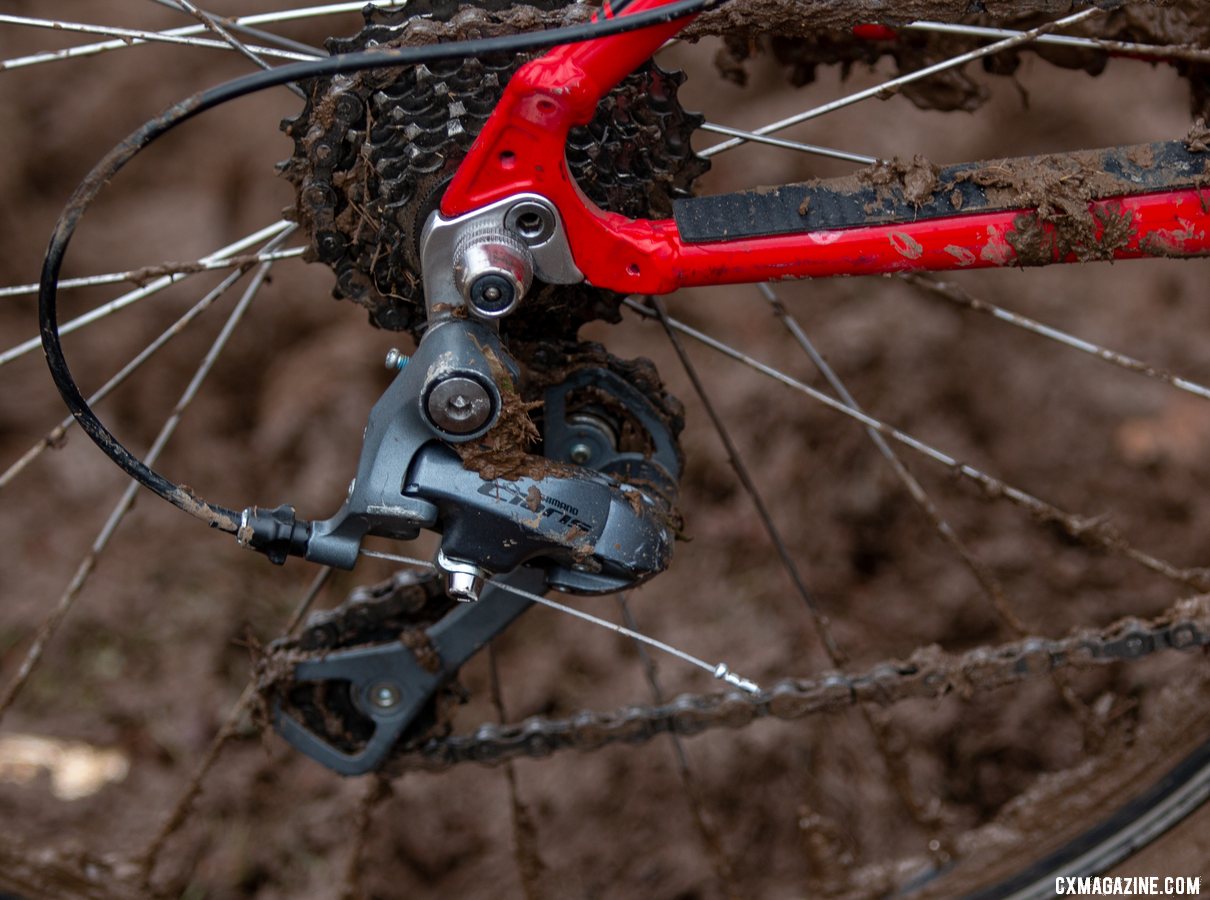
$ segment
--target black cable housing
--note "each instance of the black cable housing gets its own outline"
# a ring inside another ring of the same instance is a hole
[[[174,105],[140,127],[100,160],[75,190],[56,223],[42,267],[39,295],[39,322],[41,338],[50,373],[64,401],[84,432],[129,476],[178,508],[222,531],[235,534],[239,529],[240,512],[205,501],[151,468],[119,442],[94,413],[71,374],[60,341],[57,312],[58,281],[67,248],[83,214],[101,191],[137,154],[173,128],[210,109],[252,93],[296,81],[373,69],[450,60],[495,53],[516,53],[578,43],[668,23],[718,7],[728,0],[677,0],[664,7],[550,30],[414,47],[377,49],[285,65],[241,77],[196,94]]]

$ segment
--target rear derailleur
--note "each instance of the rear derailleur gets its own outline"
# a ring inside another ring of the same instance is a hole
[[[297,748],[345,775],[379,769],[393,748],[432,729],[459,667],[533,603],[506,588],[596,594],[618,591],[643,581],[667,567],[676,530],[675,495],[680,469],[677,403],[663,394],[649,364],[620,362],[593,345],[527,347],[524,369],[501,340],[498,324],[521,304],[535,277],[553,285],[581,282],[554,207],[537,195],[519,195],[454,220],[432,214],[420,240],[428,321],[413,357],[388,359],[400,371],[370,413],[357,472],[341,510],[325,521],[300,520],[292,507],[245,509],[238,539],[278,563],[293,555],[345,570],[354,567],[367,535],[411,541],[428,529],[442,536],[433,565],[444,579],[443,591],[428,578],[409,583],[415,608],[404,616],[363,599],[349,606],[351,619],[307,629],[302,640],[281,642],[270,652],[291,660],[288,678],[272,680],[276,728]],[[341,638],[321,637],[336,628]]]

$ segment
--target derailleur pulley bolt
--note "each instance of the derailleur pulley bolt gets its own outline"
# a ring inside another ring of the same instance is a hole
[[[432,422],[439,430],[459,435],[472,433],[485,425],[493,414],[493,399],[487,389],[478,380],[460,375],[454,375],[438,382],[429,392],[425,407]]]
[[[401,699],[401,693],[399,687],[389,682],[378,682],[369,689],[368,695],[370,703],[377,709],[388,710],[397,706]]]
[[[592,458],[592,448],[587,444],[583,442],[577,442],[569,449],[569,458],[572,463],[579,465],[586,465]]]
[[[402,353],[396,348],[392,348],[388,350],[385,359],[385,368],[392,371],[400,371],[404,369],[408,363],[409,357]]]

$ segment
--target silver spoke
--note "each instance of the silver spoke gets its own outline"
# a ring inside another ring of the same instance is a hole
[[[59,326],[59,334],[65,335],[161,291],[192,273],[186,271],[181,273],[162,276],[142,287],[127,293]],[[294,229],[293,223],[282,220],[224,247],[199,261],[202,265],[226,260],[256,244],[261,243],[288,229]],[[41,338],[36,336],[0,354],[0,367],[28,353],[41,347]]]
[[[117,388],[160,349],[180,333],[245,275],[253,263],[249,262],[241,266],[240,270],[229,275],[111,377],[106,383],[88,398],[89,405],[96,405]],[[68,415],[54,428],[45,435],[0,475],[0,491],[9,484],[46,450],[59,445],[66,433],[76,422],[74,416]],[[270,247],[285,239],[292,229],[281,233],[265,246]]]
[[[875,447],[885,460],[946,545],[955,553],[974,578],[1003,622],[1018,635],[1025,635],[1029,630],[1008,604],[1002,585],[988,566],[967,547],[924,488],[879,431],[867,426],[866,432]],[[761,294],[816,368],[824,377],[833,391],[847,407],[860,412],[864,412],[838,375],[808,337],[798,322],[787,310],[781,300],[768,284],[759,284],[758,288]]]
[[[234,50],[228,42],[218,39],[197,37],[173,32],[160,32],[51,19],[41,19],[0,13],[0,24],[43,28],[63,32],[89,34],[118,37],[118,41],[106,43],[105,49],[116,49],[150,42],[178,44],[210,49]],[[103,51],[83,52],[103,45],[95,44],[82,47],[71,47],[0,61],[0,69],[14,69],[45,62],[91,55]],[[309,60],[314,57],[291,51],[259,46],[251,48],[259,55],[295,61]]]
[[[678,772],[690,811],[724,896],[732,898],[741,896],[734,874],[734,866],[723,845],[718,829],[707,812],[703,791],[689,764],[688,756],[681,736],[674,731],[669,733]],[[641,662],[655,705],[665,704],[665,695],[659,681],[657,666],[653,658],[642,643],[635,641],[634,645]],[[639,627],[631,612],[626,593],[619,593],[617,597],[623,624],[634,631]]]
[[[15,676],[0,697],[0,721],[15,701],[41,659],[46,647],[72,608],[78,596],[117,529],[133,507],[140,485],[132,479],[127,486],[75,573],[55,608],[42,623]],[[250,304],[264,282],[272,263],[264,263],[260,267],[216,338],[159,432],[144,460],[149,467],[155,464],[177,427],[183,414],[193,400]]]
[[[1059,19],[992,44],[970,51],[872,87],[849,95],[753,130],[756,135],[767,135],[868,99],[892,95],[906,85],[979,59],[1029,43],[1042,34],[1077,23],[1101,12],[1099,8],[1094,7]],[[708,158],[745,143],[746,139],[737,137],[719,143],[699,152],[699,156]]]
[[[809,589],[775,522],[769,509],[737,447],[708,394],[702,381],[671,324],[662,300],[653,296],[652,301],[656,314],[722,445],[732,468],[753,505],[785,573],[807,610],[822,645],[832,666],[839,669],[847,663],[847,656],[835,638],[828,618]]]
[[[224,24],[232,30],[256,39],[265,41],[286,49],[290,49],[306,56],[321,58],[327,55],[324,50],[262,29],[240,24],[230,19],[225,19]],[[158,4],[171,8],[180,9],[175,0],[153,0]]]
[[[1176,59],[1194,62],[1210,62],[1210,50],[1184,45],[1154,45],[1094,38],[1057,35],[1040,35],[1035,41],[1040,44],[1070,47],[1154,58],[1158,60]],[[990,38],[1008,38],[1022,35],[1021,30],[929,21],[918,21],[900,27],[900,30],[941,33]]]
[[[89,56],[142,44],[149,40],[191,36],[204,33],[206,29],[204,25],[194,25],[158,32],[152,32],[144,39],[128,37],[26,56],[0,62],[0,69],[10,69],[67,59]],[[241,25],[260,25],[337,14],[358,12],[368,5],[386,9],[402,8],[408,0],[371,0],[371,2],[349,2],[320,5],[273,12],[247,15],[234,18],[231,23]],[[227,50],[231,49],[225,43],[208,39],[199,39],[203,46],[212,46]],[[309,54],[296,54],[297,59],[309,59]],[[264,55],[275,55],[281,51],[270,51]]]
[[[541,876],[547,869],[547,865],[541,857],[536,823],[529,807],[522,798],[514,760],[508,758],[501,767],[508,787],[510,802],[514,862],[525,900],[539,900],[545,893],[541,888]],[[499,674],[496,646],[493,641],[486,646],[489,672],[489,693],[499,724],[505,725],[509,720],[504,703]]]
[[[733,128],[715,123],[705,122],[699,126],[699,130],[740,138],[744,141],[762,144],[819,156],[866,165],[872,165],[881,162],[880,158],[820,146],[787,140]]]
[[[847,406],[838,400],[684,323],[670,317],[667,321],[677,331],[785,385],[913,450],[978,485],[989,497],[1002,498],[1030,512],[1039,522],[1056,524],[1069,536],[1131,560],[1158,574],[1199,591],[1210,590],[1210,571],[1199,568],[1182,568],[1136,548],[1102,518],[1073,514],[990,475],[876,418]],[[624,303],[645,317],[654,318],[656,314],[631,298]]]
[[[122,272],[110,273],[60,280],[57,285],[59,290],[119,283],[144,283],[155,276],[168,275],[195,274],[201,272],[248,266],[261,262],[281,260],[300,257],[306,252],[306,247],[295,247],[282,250],[267,251],[255,254],[224,257],[220,259],[206,259],[187,262],[174,262]],[[0,297],[37,295],[41,287],[37,283],[0,287]]]
[[[258,67],[264,70],[268,70],[272,68],[259,54],[238,39],[209,13],[202,10],[189,0],[172,0],[176,7],[195,17],[205,25],[234,50],[238,52]],[[284,86],[306,101],[306,95],[297,83],[291,82]]]
[[[1127,370],[1165,383],[1177,389],[1210,400],[1210,388],[1149,364],[1138,359],[1106,348],[1025,316],[972,296],[956,284],[917,274],[905,274],[900,277],[926,295],[947,300],[955,304],[990,316],[998,320]]]
[[[783,568],[807,609],[832,668],[839,670],[847,664],[848,658],[833,634],[830,621],[807,586],[749,471],[706,390],[683,345],[673,329],[661,298],[653,296],[650,300],[670,342],[726,451],[731,466],[756,509],[763,527],[779,558]],[[870,730],[894,787],[909,814],[934,842],[941,836],[942,821],[919,801],[907,775],[902,755],[894,750],[899,742],[894,741],[889,720],[878,714],[866,704],[861,704],[861,713]]]
[[[658,640],[537,594],[518,588],[498,579],[490,579],[489,583],[500,589],[599,626],[615,633],[643,643],[708,672],[714,677],[746,692],[756,694],[761,691],[756,683],[733,672],[724,661],[713,665],[691,654]],[[359,552],[364,556],[396,562],[436,571],[437,567],[430,561],[377,551],[363,549]]]
[[[148,890],[160,854],[165,844],[185,823],[195,800],[201,792],[204,781],[230,740],[236,736],[241,721],[246,713],[250,711],[257,696],[257,682],[254,677],[245,687],[237,701],[230,709],[222,725],[199,762],[170,812],[138,858],[141,887]],[[292,613],[284,633],[292,634],[302,621],[333,573],[333,568],[325,566],[320,568]]]

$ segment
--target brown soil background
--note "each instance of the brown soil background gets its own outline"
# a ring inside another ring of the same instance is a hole
[[[1201,500],[1210,468],[1210,405],[918,294],[890,278],[785,286],[782,296],[869,412],[1069,509],[1109,516],[1138,544],[1183,565],[1205,565],[1210,511]],[[119,747],[133,760],[128,778],[80,801],[56,801],[44,777],[26,785],[0,783],[0,831],[37,845],[128,853],[147,842],[248,678],[252,645],[274,638],[313,573],[301,562],[277,569],[145,495],[112,545],[4,729]],[[696,347],[691,351],[855,670],[933,642],[955,650],[1008,639],[976,585],[936,537],[858,427]],[[336,508],[353,469],[365,415],[388,379],[380,359],[401,338],[367,328],[362,311],[329,300],[329,271],[293,262],[280,265],[161,462],[167,473],[226,505],[293,503],[313,517]],[[863,863],[921,851],[926,838],[896,801],[857,714],[698,736],[685,746],[744,897],[803,897],[825,872],[812,862],[805,820],[823,817],[841,849]],[[691,541],[680,545],[671,571],[631,596],[632,609],[647,632],[764,682],[826,668],[808,621],[684,376],[656,326],[632,321],[589,330],[620,356],[650,355],[689,410],[684,504]],[[247,70],[234,54],[145,46],[99,58],[0,73],[0,224],[3,284],[35,281],[46,239],[68,192],[103,151],[169,102]],[[68,275],[196,258],[276,218],[291,196],[271,167],[290,150],[275,124],[298,103],[282,91],[243,100],[183,127],[131,166],[89,215],[69,256]],[[547,897],[723,897],[690,815],[667,742],[517,765],[546,870],[532,889]],[[342,880],[361,782],[342,780],[249,727],[212,775],[190,823],[170,845],[159,873],[189,897],[334,897]],[[1120,61],[1096,80],[1026,58],[1016,81],[985,76],[993,98],[977,115],[920,112],[903,99],[857,106],[794,133],[802,139],[889,156],[921,153],[940,163],[1171,138],[1188,131],[1187,88],[1170,69]],[[937,799],[955,830],[986,820],[1043,772],[1063,769],[1082,757],[1081,729],[1047,683],[978,700],[906,705],[891,716],[920,796]],[[465,767],[447,775],[404,777],[377,812],[360,877],[368,896],[520,897],[506,780],[500,770]],[[1150,262],[955,277],[975,294],[1202,382],[1210,380],[1205,262]],[[1063,539],[905,455],[958,531],[1003,580],[1018,614],[1043,634],[1163,609],[1183,591]],[[4,492],[0,528],[0,675],[12,677],[34,625],[51,609],[126,481],[79,433]],[[539,608],[497,642],[509,718],[650,700],[632,645]],[[705,44],[673,49],[667,59],[691,72],[682,102],[736,127],[752,126],[874,81],[862,70],[842,86],[836,71],[795,92],[769,60],[752,60],[747,89],[719,84]],[[133,449],[147,447],[226,314],[217,308],[99,411]],[[815,376],[750,286],[684,293],[669,299],[672,313],[808,380]],[[65,341],[81,384],[94,387],[184,310],[196,292],[176,289]],[[0,458],[7,464],[60,419],[63,410],[37,353],[0,372]],[[1112,732],[1127,735],[1160,681],[1184,677],[1189,662],[1168,660],[1077,679],[1076,687]],[[734,154],[704,181],[709,192],[843,173],[846,167],[759,147]],[[1161,849],[1140,873],[1205,875],[1204,828]],[[186,23],[149,3],[127,11],[71,1],[55,13],[157,27]],[[0,300],[5,347],[37,332],[32,299]],[[462,728],[493,718],[482,658],[464,672],[474,699],[457,720]],[[2,56],[67,44],[63,36],[2,28]],[[320,602],[336,604],[352,586],[384,578],[390,567],[370,561],[337,578]],[[699,672],[659,660],[665,692],[714,688]],[[354,15],[288,30],[304,41],[356,30]],[[80,292],[64,303],[81,311],[112,294]],[[614,600],[578,600],[583,607],[616,618]],[[15,11],[46,14],[32,1]]]

